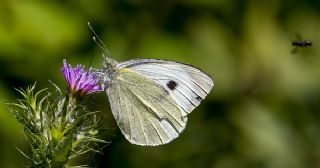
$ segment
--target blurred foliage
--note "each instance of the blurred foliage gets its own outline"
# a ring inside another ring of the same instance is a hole
[[[320,46],[320,1],[315,0],[297,1],[211,0],[158,1],[136,0],[120,0],[116,1],[92,0],[39,1],[0,0],[0,94],[2,103],[18,97],[14,91],[14,87],[20,88],[37,81],[41,88],[49,85],[48,79],[65,86],[60,70],[63,58],[67,58],[73,64],[83,63],[89,66],[91,56],[95,56],[91,66],[99,68],[102,60],[99,49],[91,39],[92,34],[86,24],[89,20],[106,44],[114,58],[119,61],[137,58],[156,58],[173,60],[193,64],[213,76],[216,84],[214,89],[208,97],[189,117],[188,126],[178,139],[167,145],[147,148],[129,144],[121,134],[114,121],[105,94],[98,95],[96,101],[97,109],[103,110],[106,126],[114,128],[114,136],[104,135],[113,142],[104,149],[104,155],[88,156],[97,167],[217,167],[222,168],[237,167],[278,168],[289,167],[293,168],[320,167],[320,106]],[[21,166],[21,162],[16,161],[19,155],[14,148],[23,144],[19,135],[21,129],[1,104],[0,113],[0,161],[3,167]],[[314,45],[310,48],[298,48],[297,53],[292,54],[291,40],[295,40],[296,34],[300,34],[304,40],[312,40]]]

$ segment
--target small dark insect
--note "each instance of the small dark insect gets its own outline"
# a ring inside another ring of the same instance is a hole
[[[303,37],[302,39],[300,34],[296,34],[296,39],[294,40],[292,40],[292,46],[294,46],[294,47],[291,52],[292,54],[296,53],[299,48],[308,48],[312,46],[313,44],[314,43],[310,40],[303,40]]]
[[[301,47],[311,47],[312,45],[312,41],[308,40],[302,40],[298,41],[292,41],[292,46]]]

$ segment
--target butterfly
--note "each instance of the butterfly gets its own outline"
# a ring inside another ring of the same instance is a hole
[[[107,94],[112,112],[119,128],[127,140],[133,144],[145,146],[155,146],[169,143],[180,135],[181,132],[185,129],[187,121],[187,115],[194,110],[209,93],[214,86],[213,79],[208,75],[199,69],[191,65],[171,61],[167,61],[155,59],[135,59],[118,63],[113,58],[105,57],[103,67],[99,72],[103,87]]]
[[[105,90],[108,96],[112,112],[119,128],[128,141],[134,144],[146,146],[154,146],[168,143],[179,136],[180,133],[185,129],[187,121],[187,115],[196,108],[211,90],[214,84],[212,78],[194,66],[175,62],[153,59],[136,59],[118,63],[112,59],[106,57],[102,71],[102,79]]]

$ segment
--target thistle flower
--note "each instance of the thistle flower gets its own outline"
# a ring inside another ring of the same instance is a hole
[[[100,80],[98,74],[96,74],[89,69],[88,71],[85,71],[83,65],[78,65],[74,68],[69,64],[68,64],[66,60],[63,60],[63,66],[61,69],[66,80],[68,85],[68,88],[71,94],[75,96],[76,95],[84,96],[85,95],[101,91],[103,90],[100,84],[99,83]]]
[[[107,144],[108,142],[99,138],[99,133],[102,122],[102,118],[97,116],[98,111],[90,111],[86,105],[87,104],[79,104],[72,95],[63,93],[59,88],[59,87],[53,84],[55,91],[51,93],[50,89],[43,89],[39,91],[35,91],[36,85],[31,86],[26,89],[18,89],[18,90],[24,98],[18,100],[16,103],[10,103],[8,108],[12,115],[19,121],[23,128],[23,134],[27,141],[28,149],[26,153],[22,150],[18,149],[25,158],[28,159],[29,163],[28,167],[41,167],[62,168],[71,167],[74,159],[87,152],[99,152],[100,144]]]
[[[35,85],[26,89],[17,90],[24,96],[15,103],[10,103],[9,111],[20,123],[24,129],[24,135],[28,143],[28,152],[26,153],[19,149],[21,153],[29,162],[29,167],[41,167],[62,168],[71,167],[74,159],[83,154],[89,152],[99,152],[99,148],[100,144],[107,144],[108,142],[99,138],[100,127],[102,123],[102,119],[97,115],[98,111],[90,111],[86,104],[86,101],[78,101],[78,97],[97,92],[102,91],[102,87],[98,84],[100,80],[98,75],[90,70],[86,71],[82,65],[78,65],[74,68],[63,59],[63,66],[61,70],[67,82],[69,94],[65,94],[66,92],[60,90],[58,86],[52,83],[55,91],[51,93],[50,89],[45,89],[38,91],[35,90]]]

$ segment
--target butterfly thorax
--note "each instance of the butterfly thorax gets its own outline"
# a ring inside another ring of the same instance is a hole
[[[116,67],[118,63],[118,62],[113,59],[107,57],[106,59],[105,57],[105,60],[103,64],[103,67],[101,71],[102,72],[101,79],[103,83],[104,89],[106,89],[112,85],[112,80],[113,82],[116,76]]]

